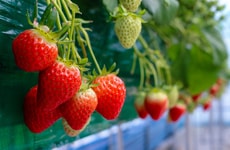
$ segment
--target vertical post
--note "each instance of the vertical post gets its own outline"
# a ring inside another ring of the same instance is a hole
[[[210,113],[209,120],[209,144],[210,150],[215,150],[214,146],[215,147],[214,141],[215,143],[214,136],[215,136],[214,133],[214,124],[213,113],[214,109],[212,108],[214,108],[213,103],[212,101],[212,105],[209,111],[210,112],[209,115]]]
[[[218,106],[219,110],[219,117],[218,115],[219,121],[219,125],[218,123],[219,127],[219,138],[218,142],[219,146],[219,150],[222,150],[223,148],[223,143],[224,145],[223,140],[223,136],[222,138],[223,132],[223,128],[222,130],[223,124],[223,113],[224,109],[222,103],[223,103],[223,99],[221,96],[218,103],[219,105],[218,104],[219,108]]]
[[[144,133],[145,138],[144,149],[146,150],[150,150],[150,137],[149,139],[150,135],[150,122],[148,121],[150,121],[148,117],[146,120],[145,118],[145,135]]]
[[[186,138],[186,150],[192,150],[191,147],[191,137],[190,133],[191,135],[190,129],[191,131],[190,122],[189,114],[187,112],[186,117],[186,125],[185,123],[186,127],[186,133],[185,131],[186,135],[185,134]]]
[[[118,123],[117,127],[118,125],[117,139],[117,145],[119,150],[124,150],[123,136],[122,134],[121,123]]]
[[[199,121],[200,117],[199,119],[199,114],[195,112],[194,111],[195,115],[196,121],[195,119],[196,123],[195,121],[195,126],[194,130],[195,130],[194,134],[195,134],[193,137],[194,144],[194,148],[197,150],[199,150],[199,146],[198,137],[199,139],[198,135],[200,131],[199,129],[200,127],[199,128],[200,124],[199,126],[200,121],[199,123],[200,119]]]

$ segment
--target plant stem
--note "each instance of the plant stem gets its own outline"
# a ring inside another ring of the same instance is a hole
[[[84,28],[80,27],[82,28],[80,28],[84,36],[85,36],[86,42],[88,46],[90,54],[94,62],[99,73],[100,75],[102,73],[101,69],[98,63],[93,51],[91,45],[88,34],[87,33]]]
[[[46,2],[49,6],[50,3],[50,0],[46,0]]]
[[[142,89],[144,85],[145,75],[145,71],[143,62],[143,58],[145,58],[141,56],[143,56],[139,51],[136,45],[134,45],[133,48],[134,48],[134,52],[136,55],[136,57],[137,55],[139,59],[137,60],[139,60],[140,74],[140,80],[139,89]]]
[[[139,89],[142,89],[144,85],[144,81],[145,75],[143,65],[142,59],[139,58],[140,74],[140,80]]]
[[[133,53],[133,59],[131,71],[131,74],[134,74],[136,66],[137,58],[137,57],[136,53]]]
[[[71,20],[72,18],[70,11],[66,3],[66,0],[61,0],[62,4],[63,7],[68,19]]]
[[[62,10],[59,6],[55,1],[56,0],[52,0],[52,2],[56,8],[61,18],[64,22],[67,22],[67,20]]]
[[[142,45],[143,45],[144,49],[149,49],[149,47],[147,43],[144,38],[140,35],[139,35],[138,39]]]
[[[61,24],[60,17],[61,16],[57,15],[57,19],[56,23],[57,21],[57,26],[58,30],[61,30],[62,26]]]
[[[86,50],[84,44],[84,42],[82,38],[79,30],[83,27],[81,25],[80,23],[77,27],[76,25],[77,35],[77,39],[82,50],[83,56],[85,58],[87,58],[87,55]],[[79,28],[79,26],[80,26],[80,27]]]

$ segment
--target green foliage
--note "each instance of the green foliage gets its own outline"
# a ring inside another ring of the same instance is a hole
[[[141,8],[146,10],[146,23],[144,23],[142,33],[151,48],[161,50],[170,68],[173,83],[180,83],[183,85],[182,89],[194,94],[208,89],[216,80],[221,75],[229,76],[229,72],[226,66],[227,57],[228,58],[225,45],[218,29],[220,23],[224,17],[216,17],[215,13],[221,13],[223,7],[215,0],[210,1],[206,0],[143,0]],[[22,108],[24,96],[30,87],[37,83],[37,73],[26,73],[17,68],[14,62],[13,56],[11,48],[12,40],[18,33],[31,27],[27,24],[26,15],[28,10],[31,14],[34,7],[34,1],[28,0],[0,0],[0,43],[1,45],[0,54],[0,130],[1,134],[0,139],[8,142],[14,138],[17,143],[9,143],[12,144],[19,145],[23,148],[33,147],[31,149],[38,149],[42,147],[50,148],[51,143],[60,144],[61,141],[71,142],[75,140],[64,135],[60,122],[56,124],[48,130],[38,135],[33,134],[24,126]],[[93,30],[89,33],[93,49],[100,64],[105,64],[109,66],[115,62],[120,70],[119,74],[125,81],[127,88],[127,99],[118,120],[112,121],[106,121],[96,113],[93,116],[90,124],[80,136],[85,136],[109,127],[114,124],[120,121],[127,121],[137,117],[133,105],[133,99],[135,91],[138,86],[140,73],[138,66],[133,75],[130,74],[133,58],[133,49],[125,50],[119,43],[115,35],[113,23],[108,21],[109,15],[119,3],[115,0],[95,0],[92,4],[92,0],[81,0],[83,1],[74,0],[73,2],[77,3],[82,14],[78,16],[88,20],[94,21],[86,26]],[[45,10],[44,0],[39,1],[38,10]],[[2,142],[0,142],[0,150],[2,147]],[[17,138],[13,137],[17,133]],[[54,130],[56,136],[54,138]],[[91,57],[88,61],[91,62]]]
[[[152,18],[156,23],[161,24],[166,24],[170,23],[170,21],[174,18],[179,7],[179,4],[177,0],[143,0],[142,3],[145,9],[151,14]]]

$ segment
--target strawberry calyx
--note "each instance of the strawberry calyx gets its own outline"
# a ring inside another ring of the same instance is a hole
[[[110,20],[116,21],[117,19],[123,17],[127,16],[131,16],[135,18],[139,18],[143,24],[145,21],[142,17],[145,13],[147,11],[143,10],[139,11],[138,13],[130,12],[125,9],[123,5],[120,4],[118,7],[117,6],[111,14],[110,12]]]

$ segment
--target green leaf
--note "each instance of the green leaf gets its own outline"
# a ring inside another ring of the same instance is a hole
[[[217,79],[219,70],[221,69],[221,66],[216,65],[213,60],[213,53],[207,53],[198,47],[194,46],[193,47],[189,52],[189,62],[187,68],[187,80],[189,89],[192,94],[196,94],[208,89],[214,84]]]
[[[103,4],[107,7],[106,8],[109,12],[113,12],[115,8],[116,8],[118,4],[117,0],[103,0]]]
[[[143,0],[142,3],[144,7],[152,16],[155,22],[157,22],[159,24],[168,24],[175,16],[179,6],[179,4],[177,0]]]
[[[217,29],[211,28],[206,28],[202,30],[203,33],[210,44],[212,48],[213,51],[214,61],[216,64],[221,64],[226,60],[228,55],[227,54],[227,49],[222,37],[220,34],[220,33]]]

